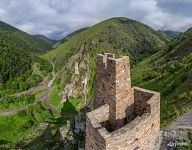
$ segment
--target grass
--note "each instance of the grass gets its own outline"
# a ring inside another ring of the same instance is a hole
[[[76,98],[70,98],[69,102],[75,107],[76,111],[80,110],[79,109],[80,99]]]
[[[35,100],[35,95],[31,94],[25,94],[27,95],[22,95],[18,97],[14,96],[8,96],[1,98],[0,103],[0,111],[3,111],[11,109],[19,109],[24,108],[28,105],[33,103]]]
[[[191,150],[192,148],[192,128],[188,130],[188,137],[190,141],[191,142],[187,144],[189,145],[183,145],[178,147],[177,149],[180,150]]]
[[[53,107],[58,108],[59,105],[62,99],[62,97],[63,96],[59,95],[61,91],[60,88],[60,86],[58,85],[54,85],[52,88],[51,94],[49,100],[52,106],[55,106]]]
[[[192,127],[190,130],[189,128],[189,132],[188,135],[192,145]]]
[[[60,91],[60,86],[57,84],[53,86],[50,98],[49,100],[52,106],[53,106],[57,109],[61,111],[70,112],[74,112],[80,109],[80,99],[78,98],[74,98],[72,97],[68,99],[70,100],[66,100],[64,103],[61,103],[62,97],[60,94],[61,90]]]
[[[19,141],[23,139],[24,137],[30,133],[33,125],[29,118],[27,114],[17,114],[13,115],[4,117],[0,117],[0,145],[2,144],[6,144],[6,143]]]
[[[30,140],[32,137],[29,135],[33,135],[33,138],[37,138],[35,137],[39,135],[37,134],[33,134],[35,128],[41,124],[44,123],[57,124],[59,123],[57,120],[58,117],[53,115],[51,112],[46,110],[41,102],[37,103],[39,104],[34,104],[29,106],[25,111],[22,111],[16,114],[8,116],[1,116],[0,119],[0,149],[3,148],[13,146],[15,149],[15,145],[21,142],[21,141]]]
[[[38,63],[34,63],[33,66],[33,73],[38,75],[42,77],[43,77],[43,75],[41,71],[40,71],[38,66],[39,64]]]

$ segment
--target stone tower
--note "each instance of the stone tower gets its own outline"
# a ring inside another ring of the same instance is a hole
[[[123,57],[115,59],[115,55],[107,53],[103,55],[97,55],[96,72],[96,80],[94,102],[94,110],[86,114],[86,140],[85,149],[88,150],[151,150],[156,150],[159,148],[160,138],[159,140],[160,122],[160,94],[156,92],[151,91],[135,87],[131,87],[131,83],[130,68],[129,57]]]

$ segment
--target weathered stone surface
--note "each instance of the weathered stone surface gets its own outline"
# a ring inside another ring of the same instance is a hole
[[[107,54],[103,55],[99,54],[97,57],[96,80],[94,102],[94,106],[95,110],[86,114],[86,139],[85,150],[134,150],[138,149],[143,150],[155,150],[159,149],[160,140],[159,136],[160,126],[160,95],[159,93],[143,89],[136,87],[131,88],[130,66],[128,57],[124,57],[115,59],[113,54]]]

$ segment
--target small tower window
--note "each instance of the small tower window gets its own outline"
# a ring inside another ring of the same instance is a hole
[[[139,150],[139,149],[138,145],[135,149],[134,147],[134,150]]]
[[[105,85],[103,83],[102,85],[102,89],[105,89]]]

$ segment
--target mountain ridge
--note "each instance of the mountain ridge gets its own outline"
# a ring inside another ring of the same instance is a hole
[[[4,22],[0,21],[0,35],[8,44],[9,42],[10,41],[16,45],[18,47],[22,49],[26,50],[30,52],[34,52],[36,53],[40,52],[41,53],[47,51],[51,49],[51,45],[40,39],[38,39],[29,34],[14,27]]]
[[[167,37],[172,39],[178,37],[181,33],[182,35],[182,32],[169,30],[157,30],[160,32],[166,35]]]
[[[38,35],[33,35],[34,37],[43,41],[51,46],[52,46],[58,41],[56,40],[51,39],[44,35],[40,35],[36,34]]]
[[[118,18],[112,18],[99,23],[91,27],[76,35],[72,37],[70,41],[68,41],[63,44],[64,45],[72,47],[72,46],[69,45],[72,43],[71,41],[75,41],[75,43],[81,43],[85,42],[91,38],[95,38],[95,36],[99,36],[96,34],[101,34],[102,37],[101,38],[99,42],[105,42],[104,40],[109,40],[106,42],[109,42],[108,44],[113,44],[113,42],[118,43],[116,42],[123,43],[119,40],[120,41],[108,41],[111,39],[104,39],[108,37],[105,36],[112,36],[108,38],[112,38],[115,36],[113,35],[107,35],[109,33],[105,33],[105,30],[107,32],[113,32],[115,31],[117,33],[110,33],[112,34],[122,34],[115,30],[120,30],[115,28],[117,27],[115,26],[119,26],[117,25],[122,24],[127,21],[134,22],[136,27],[134,28],[137,28],[137,24],[141,24],[140,22],[133,20],[121,17],[116,17]],[[169,41],[168,39],[159,33],[154,30],[150,27],[146,25],[142,24],[143,26],[141,27],[149,29],[148,30],[148,31],[156,34],[154,37],[150,37],[156,42],[157,42],[155,46],[155,43],[153,46],[157,48],[159,46],[162,44],[166,44],[162,42],[163,40],[167,42],[168,41]],[[62,45],[60,45],[60,46],[51,52],[50,51],[50,56],[52,52],[52,56],[48,57],[49,53],[44,55],[44,57],[48,59],[52,59],[58,54],[56,54],[59,50],[59,48],[62,54]],[[120,39],[123,40],[128,40],[129,42],[137,43],[136,39],[134,39],[127,37],[128,39]],[[145,42],[144,45],[151,45],[146,39],[146,42],[144,37],[143,41],[139,41],[140,43]],[[136,31],[133,30],[129,32],[134,35]],[[118,47],[113,47],[110,49],[118,49]],[[130,46],[132,46],[131,44],[129,45],[125,45],[131,49]],[[134,45],[134,49],[136,49],[136,45]],[[155,52],[151,52],[153,53],[158,52],[153,49]],[[94,40],[92,42],[91,44],[94,44]],[[113,30],[114,29],[114,31],[110,31],[108,30]],[[142,49],[143,49],[141,45],[140,47]],[[125,38],[126,38],[127,35],[125,35]],[[138,53],[136,52],[131,52],[134,53]],[[146,34],[148,33],[144,33],[142,34]],[[158,38],[157,36],[159,36],[159,40]],[[150,50],[146,51],[149,52]],[[124,31],[126,31],[125,28]],[[119,46],[120,48],[122,47],[120,46]],[[116,40],[118,39],[113,39]],[[129,28],[128,26],[127,28]],[[142,30],[141,28],[140,30]],[[103,34],[107,34],[105,35]],[[118,35],[120,36],[122,35]],[[134,38],[136,38],[135,36]],[[106,45],[108,46],[110,45]],[[54,52],[55,50],[55,54]],[[139,27],[138,28],[139,30]],[[107,28],[109,29],[106,29]],[[156,40],[158,41],[155,41]]]

